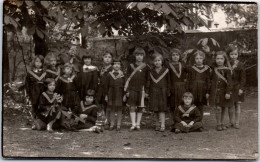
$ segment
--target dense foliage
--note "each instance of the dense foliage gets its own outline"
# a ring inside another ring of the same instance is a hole
[[[55,53],[66,61],[75,56],[78,61],[82,55],[86,53],[90,53],[97,54],[91,48],[89,44],[91,38],[99,36],[108,37],[113,37],[117,34],[120,36],[126,36],[130,44],[125,51],[115,51],[116,55],[122,55],[126,58],[135,45],[141,45],[147,49],[148,55],[151,51],[156,50],[166,55],[170,47],[183,46],[182,40],[180,38],[184,35],[182,25],[194,27],[199,26],[208,26],[201,16],[212,17],[212,12],[217,6],[223,9],[229,17],[229,21],[238,21],[242,16],[248,21],[256,23],[257,17],[254,13],[257,9],[257,5],[253,4],[224,4],[202,3],[167,3],[145,2],[108,2],[104,3],[100,2],[74,1],[22,1],[10,0],[4,2],[4,74],[4,78],[9,78],[9,65],[8,59],[10,52],[7,46],[7,33],[13,33],[12,38],[17,44],[19,52],[22,56],[24,63],[30,62],[30,57],[34,54],[40,54],[45,56],[49,52]],[[33,50],[28,54],[22,46],[19,38],[19,34],[24,28],[33,43]],[[80,45],[76,47],[72,47],[72,41]],[[115,41],[115,49],[118,45]]]

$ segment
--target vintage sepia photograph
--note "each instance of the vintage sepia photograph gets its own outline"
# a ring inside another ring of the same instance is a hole
[[[147,2],[117,1],[45,1],[3,0],[2,65],[2,159],[69,159],[166,160],[258,160],[258,155],[258,22],[258,7],[256,1],[247,2],[221,1],[151,1]]]

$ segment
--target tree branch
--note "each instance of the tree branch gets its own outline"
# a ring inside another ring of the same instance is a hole
[[[19,39],[17,33],[15,33],[15,37],[16,35],[18,45],[22,52],[22,57],[25,67],[25,71],[27,75],[27,68],[25,60],[24,55],[23,49],[19,41]]]

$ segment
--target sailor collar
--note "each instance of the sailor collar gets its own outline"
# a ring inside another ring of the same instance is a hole
[[[124,75],[122,71],[120,70],[117,72],[119,73],[116,77],[114,74],[115,71],[113,70],[108,73],[112,76],[112,77],[114,80],[124,77]]]

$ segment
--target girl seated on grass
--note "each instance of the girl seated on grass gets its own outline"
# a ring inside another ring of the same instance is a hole
[[[185,92],[183,95],[183,104],[178,106],[178,108],[176,108],[174,113],[174,117],[175,125],[174,123],[175,133],[185,132],[186,133],[194,131],[202,131],[202,124],[201,119],[202,121],[202,116],[199,109],[194,105],[193,104],[193,95],[189,92]]]

